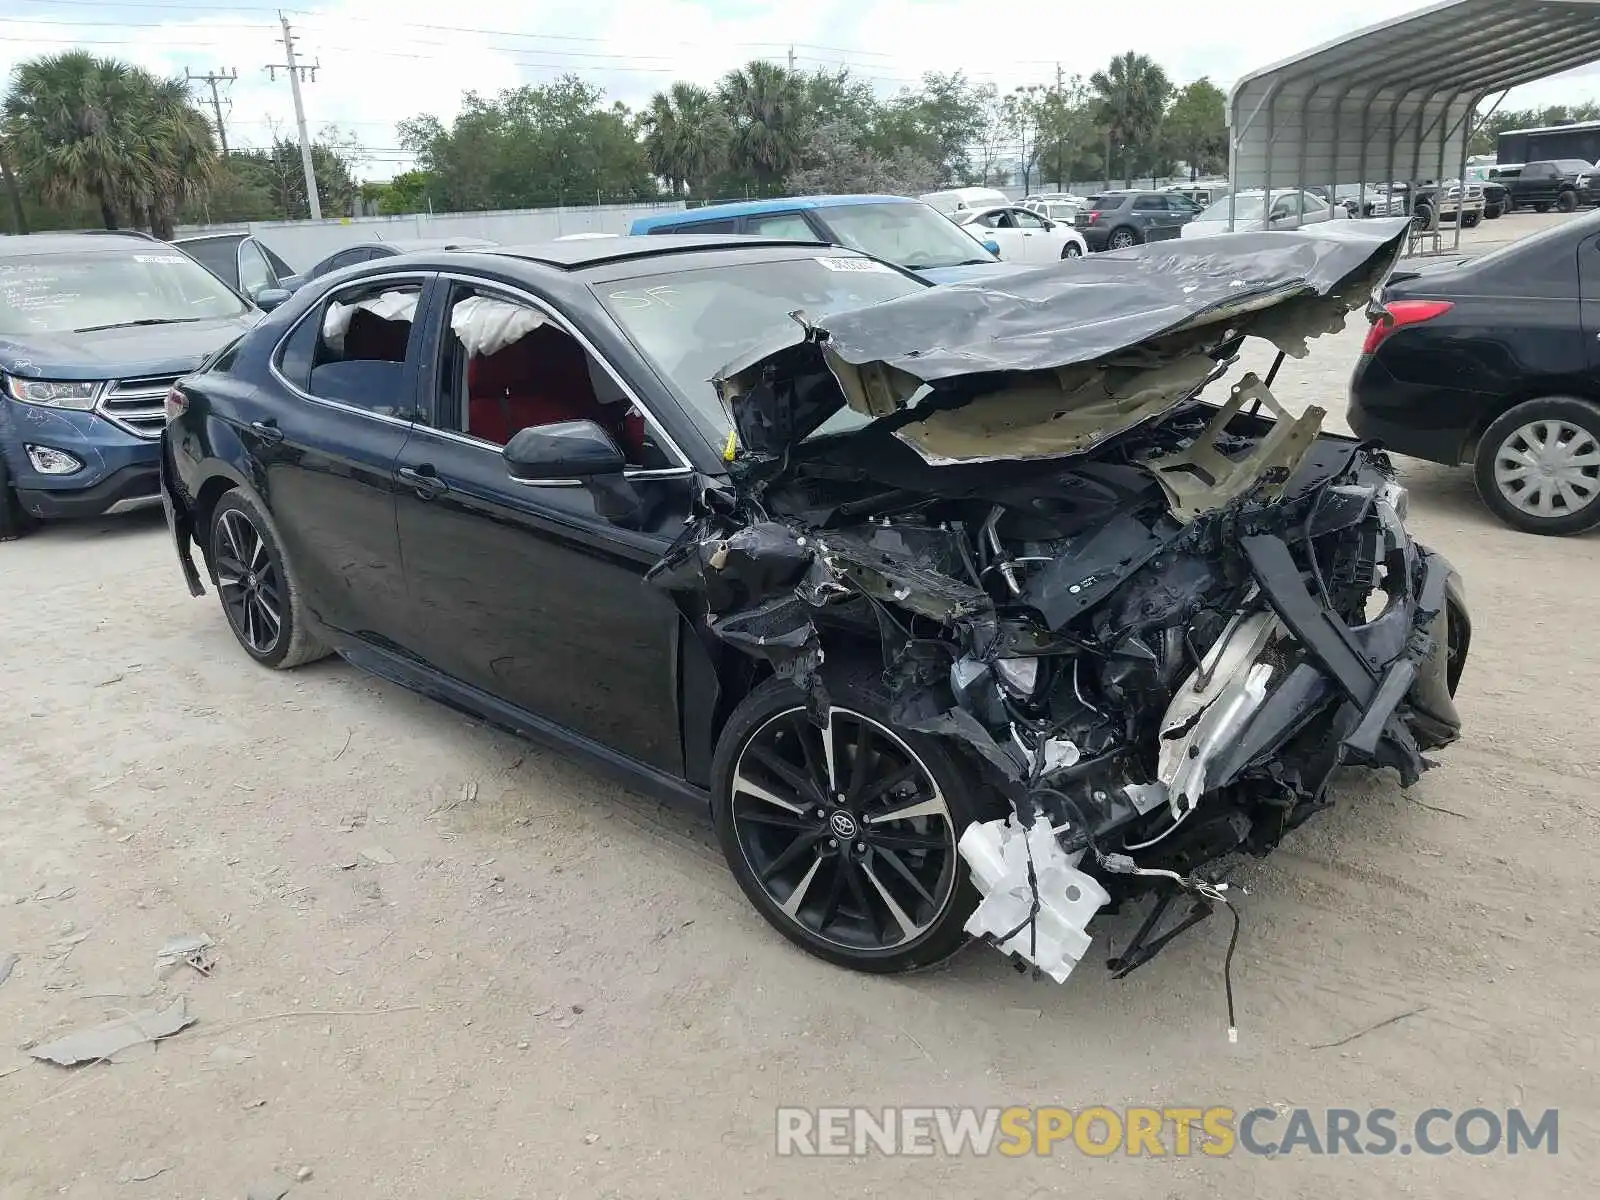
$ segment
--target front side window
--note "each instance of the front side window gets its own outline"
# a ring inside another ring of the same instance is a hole
[[[190,323],[241,316],[252,309],[208,270],[176,248],[161,243],[131,240],[128,250],[77,250],[0,258],[0,336],[60,335],[134,326]]]
[[[806,241],[817,241],[818,235],[800,213],[777,213],[746,218],[747,232],[769,237]]]
[[[240,289],[253,299],[266,289],[277,286],[277,281],[266,259],[252,241],[240,242],[238,253]]]
[[[1013,219],[1018,228],[1037,231],[1045,228],[1046,222],[1036,214],[1020,210],[1012,210]]]
[[[404,420],[418,420],[405,380],[405,366],[422,289],[421,281],[387,279],[341,289],[300,322],[281,348],[277,368],[290,384],[313,397]]]
[[[448,310],[448,331],[441,363],[436,423],[501,448],[521,429],[576,420],[592,420],[616,441],[629,467],[650,470],[679,467],[655,425],[609,371],[581,343],[540,308],[490,289],[461,285],[453,291]]]

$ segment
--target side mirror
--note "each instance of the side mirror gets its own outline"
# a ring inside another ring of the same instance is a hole
[[[998,243],[992,239],[986,239],[981,243],[985,249],[998,258],[1001,254],[1001,249]]]
[[[511,479],[532,483],[622,475],[625,464],[624,456],[613,439],[593,420],[575,420],[525,428],[516,433],[503,449],[502,456]]]
[[[1045,230],[1048,231],[1055,229],[1055,222],[1046,218],[1041,217]]]
[[[271,311],[291,298],[291,291],[283,288],[266,288],[257,293],[254,299],[256,306],[264,311]]]

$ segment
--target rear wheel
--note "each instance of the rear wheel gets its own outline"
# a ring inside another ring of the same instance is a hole
[[[1138,244],[1141,240],[1136,231],[1129,227],[1124,226],[1113,230],[1108,239],[1108,248],[1114,250],[1130,248]]]
[[[1496,419],[1482,435],[1475,458],[1475,481],[1482,500],[1506,524],[1523,531],[1546,535],[1571,535],[1600,525],[1600,406],[1585,400],[1566,397],[1548,397],[1520,403]]]
[[[786,681],[770,680],[747,697],[729,718],[713,764],[713,814],[718,837],[733,874],[750,901],[779,932],[809,953],[841,966],[877,974],[925,968],[949,957],[967,941],[963,926],[979,899],[956,848],[960,835],[978,815],[978,793],[963,766],[939,740],[892,728],[880,691],[869,682],[829,679],[832,706],[825,729],[811,721],[802,693]]]
[[[4,460],[0,457],[0,541],[14,540],[29,532],[36,523],[35,519],[23,509]]]
[[[1547,203],[1535,203],[1533,206],[1536,212],[1543,213],[1549,212],[1551,208],[1551,204]]]
[[[331,652],[312,634],[295,575],[270,517],[242,492],[232,489],[222,495],[212,511],[209,534],[209,558],[224,611],[236,639],[253,659],[273,669],[287,669],[325,656]]]

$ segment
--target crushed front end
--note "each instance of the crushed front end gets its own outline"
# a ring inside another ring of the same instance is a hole
[[[897,725],[956,745],[1008,812],[967,827],[958,845],[982,898],[966,928],[1062,982],[1087,950],[1094,915],[1134,898],[1151,902],[1144,924],[1110,962],[1125,974],[1226,899],[1223,872],[1235,853],[1267,854],[1288,831],[1331,802],[1329,783],[1340,766],[1392,767],[1407,786],[1429,765],[1423,754],[1458,737],[1453,695],[1471,636],[1459,580],[1448,563],[1405,531],[1405,494],[1381,450],[1320,431],[1321,410],[1286,414],[1261,379],[1246,374],[1219,407],[1198,399],[1233,363],[1244,336],[1264,336],[1290,354],[1367,302],[1392,265],[1405,223],[1373,223],[1364,235],[1259,234],[1194,240],[1094,267],[1098,277],[1046,269],[1007,281],[1003,294],[972,285],[815,323],[798,316],[795,342],[728,371],[720,382],[740,435],[729,487],[706,492],[697,519],[652,574],[657,585],[696,595],[709,634],[796,682],[819,722],[827,720],[829,669],[866,663],[881,674]],[[871,420],[850,432],[807,438],[846,405]]]

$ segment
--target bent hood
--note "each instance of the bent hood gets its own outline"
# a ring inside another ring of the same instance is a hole
[[[792,335],[730,364],[713,381],[732,418],[745,456],[777,458],[844,407],[893,423],[898,435],[932,463],[1053,456],[1081,452],[1176,405],[1199,391],[1243,336],[1261,336],[1294,358],[1304,356],[1308,339],[1342,328],[1346,313],[1370,305],[1397,260],[1408,227],[1406,220],[1326,221],[1292,231],[1261,231],[1161,242],[973,282],[952,284],[814,321],[797,311]]]
[[[958,283],[1012,276],[1028,270],[1026,266],[1012,262],[996,261],[981,263],[971,263],[957,266],[929,268],[910,271],[915,275],[937,285]]]

